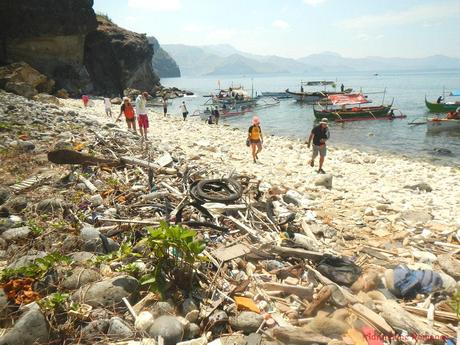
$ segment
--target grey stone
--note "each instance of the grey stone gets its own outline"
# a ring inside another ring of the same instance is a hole
[[[156,318],[157,318],[164,315],[174,315],[175,313],[174,308],[170,303],[161,301],[153,305],[150,311],[155,319]]]
[[[109,328],[110,322],[108,319],[99,319],[92,321],[86,326],[82,329],[81,335],[83,340],[93,340],[101,338],[105,338],[106,333],[107,333]]]
[[[316,178],[314,184],[317,186],[323,186],[329,189],[333,188],[332,187],[332,183],[333,177],[331,174],[323,174],[325,175],[321,175]]]
[[[263,321],[263,316],[257,313],[249,311],[243,311],[237,316],[230,319],[230,324],[233,329],[242,331],[247,334],[257,331]]]
[[[84,263],[94,258],[95,256],[95,254],[88,252],[83,251],[81,252],[76,252],[72,253],[69,255],[72,261],[76,262],[77,263]]]
[[[98,194],[91,196],[89,200],[91,202],[93,206],[99,206],[103,204],[103,198]]]
[[[222,310],[217,310],[213,312],[209,318],[209,321],[214,324],[217,323],[226,322],[230,319],[229,318],[226,312]]]
[[[61,199],[55,198],[48,198],[50,199],[45,199],[39,202],[36,207],[37,212],[47,213],[51,213],[58,212],[62,211],[66,206],[65,202]]]
[[[5,205],[10,211],[12,213],[18,213],[22,211],[27,207],[28,203],[27,199],[24,197],[16,197],[9,200],[8,201]]]
[[[30,345],[38,343],[46,343],[50,340],[47,321],[37,305],[37,308],[33,308],[22,315],[15,325],[10,331],[0,338],[0,345]]]
[[[11,215],[7,218],[1,218],[0,221],[0,232],[4,230],[16,227],[20,227],[18,226],[22,225],[22,220],[20,217],[13,215]]]
[[[102,277],[100,273],[94,270],[78,267],[68,272],[70,275],[64,278],[62,282],[62,287],[68,290],[74,290],[79,288],[86,284],[94,282],[99,281]]]
[[[197,321],[200,313],[199,310],[193,310],[188,313],[187,313],[185,317],[188,321],[192,322],[192,323]]]
[[[137,299],[140,285],[136,279],[130,276],[124,275],[126,276],[120,276],[108,279],[95,283],[93,283],[89,286],[82,287],[73,294],[72,299],[75,301],[88,304],[94,307],[102,306],[109,307],[122,304],[122,298],[125,297],[129,299],[133,303]]]
[[[35,149],[35,145],[33,142],[29,141],[18,140],[18,149],[24,152],[29,152],[34,150]]]
[[[219,338],[222,345],[247,345],[247,342],[244,335],[240,334],[235,334],[237,335],[224,336],[220,338]]]
[[[4,204],[9,198],[11,194],[8,188],[0,187],[0,205]]]
[[[88,224],[84,224],[82,229],[80,231],[80,236],[85,240],[98,239],[100,236],[100,232],[92,226]]]
[[[125,339],[130,338],[134,336],[134,333],[129,327],[121,318],[117,317],[112,317],[110,320],[109,328],[107,334],[108,336],[120,338]]]
[[[262,336],[259,334],[255,333],[251,333],[246,337],[247,345],[260,345],[262,340]]]
[[[4,239],[0,237],[0,250],[5,250],[7,247],[7,243]]]
[[[28,226],[24,226],[22,227],[14,228],[4,231],[1,235],[2,238],[7,241],[13,241],[28,237],[28,236],[31,232],[30,228]]]
[[[415,190],[419,189],[417,190],[428,192],[432,192],[432,188],[429,184],[424,182],[422,182],[412,185],[407,185],[403,187],[406,189],[410,189]]]
[[[200,327],[196,324],[194,323],[190,323],[187,330],[186,329],[186,333],[185,337],[188,339],[192,339],[197,338],[200,336],[201,331]]]
[[[150,336],[155,338],[159,336],[163,337],[165,345],[174,345],[182,340],[184,333],[184,328],[180,321],[178,321],[176,317],[164,315],[155,320],[148,332]]]
[[[110,238],[104,237],[105,238],[107,242],[104,242],[100,237],[98,238],[85,241],[82,247],[82,250],[89,252],[100,253],[108,253],[116,251],[120,248],[119,244]]]
[[[184,315],[185,315],[194,310],[195,310],[199,309],[197,305],[193,299],[191,298],[186,298],[183,303],[182,306],[182,311]]]
[[[7,266],[7,268],[14,269],[16,269],[27,266],[34,262],[35,259],[44,257],[48,254],[45,252],[39,251],[35,253],[30,253],[21,257]]]

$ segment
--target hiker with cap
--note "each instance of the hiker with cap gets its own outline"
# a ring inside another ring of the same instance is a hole
[[[247,143],[251,146],[252,151],[252,155],[254,163],[257,163],[258,157],[258,153],[260,153],[262,149],[263,139],[262,132],[260,126],[260,121],[259,117],[255,116],[254,116],[252,120],[252,124],[249,128],[248,133]]]
[[[147,141],[147,131],[149,127],[149,122],[147,114],[146,105],[149,94],[146,92],[142,92],[142,94],[138,95],[135,102],[136,108],[136,112],[138,119],[139,129],[141,137]]]
[[[123,99],[123,103],[121,106],[119,115],[115,122],[119,121],[122,114],[124,114],[128,128],[129,129],[131,129],[137,134],[135,118],[135,113],[134,108],[130,101],[129,97],[124,97]]]
[[[318,173],[325,174],[325,172],[322,167],[323,167],[324,160],[327,152],[326,143],[330,136],[328,125],[328,118],[323,118],[319,123],[319,125],[315,126],[312,130],[307,142],[309,149],[312,141],[313,141],[312,157],[310,163],[311,166],[314,167],[314,162],[319,153],[320,156]]]

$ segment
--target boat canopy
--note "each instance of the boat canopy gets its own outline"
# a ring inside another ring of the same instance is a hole
[[[453,90],[450,94],[450,96],[460,96],[460,90]]]
[[[333,81],[307,81],[309,82],[304,82],[302,83],[308,86],[322,86],[331,85],[335,85],[335,82]]]
[[[334,95],[329,95],[328,98],[334,106],[335,105],[343,105],[356,104],[360,104],[369,103],[369,100],[362,94],[332,94]]]

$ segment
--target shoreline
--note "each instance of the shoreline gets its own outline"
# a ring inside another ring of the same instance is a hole
[[[158,147],[162,151],[178,154],[185,159],[228,174],[233,170],[239,173],[253,175],[264,182],[293,189],[300,193],[311,193],[312,205],[319,204],[336,209],[350,208],[363,215],[365,210],[371,208],[375,210],[391,207],[392,213],[399,214],[411,209],[422,209],[431,215],[433,221],[448,224],[460,224],[457,202],[460,198],[460,187],[458,183],[458,167],[440,166],[430,162],[416,160],[387,153],[369,153],[353,149],[330,147],[326,159],[324,169],[333,176],[333,187],[329,190],[315,186],[315,182],[320,176],[307,164],[311,152],[300,140],[273,135],[265,137],[264,148],[260,155],[261,164],[254,164],[251,159],[249,150],[245,145],[246,134],[243,130],[226,125],[208,125],[198,119],[188,118],[186,122],[174,115],[170,115],[166,118],[149,107],[150,115],[149,143]],[[102,124],[114,121],[107,118],[104,111],[102,100],[94,99],[94,107],[84,108],[80,100],[64,100],[63,104],[71,110],[76,110]],[[404,188],[418,183],[426,183],[431,186],[433,192],[426,192]],[[112,106],[114,116],[118,116],[119,106]],[[126,131],[126,124],[123,118],[118,126]],[[334,204],[335,199],[348,201],[343,205]],[[386,212],[373,212],[377,214]]]

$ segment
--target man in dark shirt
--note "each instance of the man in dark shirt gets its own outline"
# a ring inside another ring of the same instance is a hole
[[[307,143],[309,149],[312,141],[313,141],[313,149],[312,156],[310,164],[313,168],[314,162],[319,153],[320,156],[318,173],[325,174],[325,172],[322,168],[327,151],[326,146],[326,141],[329,139],[330,135],[328,127],[328,118],[323,118],[318,125],[313,128],[310,135]]]

